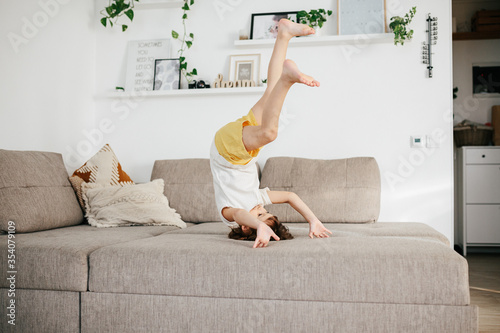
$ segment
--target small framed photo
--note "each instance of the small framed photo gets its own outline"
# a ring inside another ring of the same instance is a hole
[[[266,13],[262,13],[252,14],[251,26],[250,39],[276,39],[278,31],[278,22],[283,18],[289,19],[295,22],[297,21],[297,10],[292,12],[284,12]]]
[[[229,80],[234,82],[247,80],[248,81],[253,81],[257,87],[260,82],[260,62],[261,54],[251,54],[249,55],[234,55],[230,56]]]
[[[154,85],[153,90],[175,90],[180,89],[181,74],[180,67],[180,61],[179,57],[174,59],[156,59],[155,62],[154,81]]]

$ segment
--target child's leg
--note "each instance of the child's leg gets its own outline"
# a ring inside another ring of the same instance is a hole
[[[243,143],[248,151],[257,149],[275,140],[277,135],[280,114],[286,95],[293,84],[298,83],[302,83],[311,86],[319,86],[319,83],[312,78],[300,72],[294,62],[290,60],[285,61],[287,44],[293,36],[308,34],[312,32],[308,26],[294,23],[287,20],[281,20],[280,22],[278,35],[270,62],[268,72],[268,86],[263,96],[252,109],[259,126],[247,126],[243,128]]]

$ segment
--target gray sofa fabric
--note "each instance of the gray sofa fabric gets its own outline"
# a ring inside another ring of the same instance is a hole
[[[86,225],[68,227],[31,233],[16,234],[16,266],[18,273],[16,279],[16,288],[76,291],[86,291],[88,280],[88,257],[91,252],[103,247],[114,244],[144,238],[150,238],[179,228],[170,226],[144,226],[116,228],[98,228]],[[7,240],[7,235],[0,235],[0,276],[7,276],[8,267],[7,262],[8,247]],[[0,279],[0,287],[7,287],[9,282],[5,279]]]
[[[262,188],[268,187],[272,190],[280,190],[296,192],[322,222],[359,223],[375,222],[378,218],[380,209],[380,174],[378,166],[374,158],[366,157],[332,160],[321,160],[287,157],[275,157],[267,160],[262,175],[261,184]],[[305,222],[304,218],[288,205],[269,205],[268,210],[278,217],[283,222]]]
[[[49,290],[16,289],[14,298],[6,297],[9,289],[0,288],[0,306],[3,311],[9,305],[7,304],[11,299],[15,299],[15,326],[8,323],[8,318],[2,310],[2,316],[0,323],[0,332],[5,333],[56,333],[75,333],[79,332],[80,322],[80,293],[76,292],[57,291]]]
[[[349,231],[338,230],[335,224],[327,225],[333,232],[333,236],[325,239],[311,239],[307,237],[307,225],[296,225],[292,230],[296,236],[293,240],[274,242],[264,250],[251,249],[252,243],[227,238],[228,229],[222,230],[218,222],[160,235],[156,237],[103,247],[90,254],[89,291],[134,294],[151,294],[210,297],[310,301],[356,302],[407,304],[469,305],[468,270],[467,261],[443,243],[441,235],[428,226],[417,226],[422,230],[426,228],[423,238],[421,232],[412,233],[412,228],[407,228],[406,234],[394,236],[394,226],[388,225],[388,236],[383,236],[384,223],[380,223],[376,236],[363,231],[365,225],[358,225],[359,233],[353,224]],[[198,227],[203,229],[204,233],[194,233]],[[211,227],[219,232],[206,232]]]
[[[337,302],[324,302],[277,300],[219,298],[105,293],[82,293],[82,333],[105,332],[109,333],[190,332],[269,332],[278,333],[301,332],[316,333],[333,332],[342,333],[393,332],[424,333],[477,333],[477,307],[434,305]]]
[[[180,160],[159,160],[155,162],[152,172],[151,180],[162,178],[165,183],[164,194],[169,200],[170,206],[175,209],[181,216],[184,221],[195,222],[204,222],[219,221],[220,218],[216,208],[211,170],[209,159],[184,159]]]
[[[85,220],[72,187],[68,179],[68,174],[63,162],[61,154],[45,152],[0,150],[0,230],[8,231],[8,221],[15,221],[16,232],[30,232],[80,224]]]

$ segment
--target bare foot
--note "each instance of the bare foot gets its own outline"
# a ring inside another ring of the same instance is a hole
[[[313,78],[300,72],[296,64],[292,60],[288,59],[284,61],[282,76],[283,79],[293,83],[301,83],[307,85],[311,87],[319,87],[320,83]]]
[[[294,36],[304,36],[312,34],[316,33],[315,32],[315,30],[307,25],[303,24],[295,23],[287,19],[282,19],[279,21],[278,28],[278,35],[282,35],[282,36],[290,38]]]

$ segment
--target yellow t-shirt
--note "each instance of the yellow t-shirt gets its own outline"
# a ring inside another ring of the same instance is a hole
[[[233,122],[227,124],[217,131],[214,141],[218,152],[222,156],[230,163],[236,165],[245,165],[255,157],[257,156],[261,148],[250,151],[247,151],[244,145],[242,137],[243,127],[248,126],[255,126],[259,125],[256,120],[252,110],[250,110],[248,114]]]

